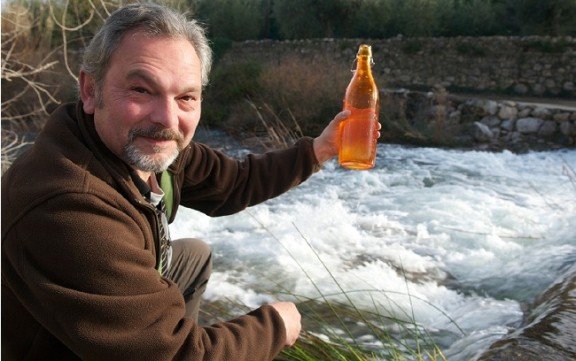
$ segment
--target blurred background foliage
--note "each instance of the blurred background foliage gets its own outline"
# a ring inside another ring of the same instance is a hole
[[[413,37],[430,36],[478,36],[501,35],[576,35],[576,0],[367,0],[188,0],[189,8],[209,25],[211,36],[235,40],[262,39],[338,38],[385,38],[400,35]]]

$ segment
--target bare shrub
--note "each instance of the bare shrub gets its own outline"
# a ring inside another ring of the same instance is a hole
[[[302,135],[318,135],[341,108],[346,87],[352,76],[351,69],[344,69],[341,64],[326,56],[308,57],[298,57],[290,55],[269,62],[237,64],[216,69],[213,83],[207,98],[211,101],[210,106],[219,108],[228,107],[220,124],[236,137],[241,138],[250,145],[258,145],[270,148],[286,146]]]
[[[75,0],[47,1],[8,0],[2,7],[2,32],[1,36],[2,74],[1,110],[2,118],[2,170],[3,172],[13,159],[42,128],[50,113],[59,103],[76,100],[76,76],[79,65],[80,52],[78,51],[110,12],[120,5],[121,1],[110,2],[102,0],[79,1]]]
[[[41,75],[51,70],[57,63],[50,45],[50,35],[54,25],[49,19],[33,16],[35,11],[47,10],[47,5],[43,3],[37,4],[35,10],[31,5],[25,6],[19,3],[11,3],[4,6],[2,13],[2,42],[1,49],[3,62],[2,67],[2,101],[1,105],[2,117],[2,127],[22,126],[25,122],[35,119],[44,118],[48,113],[50,105],[59,103],[53,95],[56,90],[56,85],[47,84],[41,80]]]
[[[259,82],[262,88],[262,94],[260,102],[266,103],[279,119],[283,119],[285,124],[292,124],[295,118],[305,134],[318,134],[342,107],[342,101],[346,87],[352,75],[349,69],[344,69],[341,64],[326,56],[311,58],[307,57],[285,56],[276,63],[265,67],[260,75]]]
[[[31,142],[26,141],[15,132],[10,130],[2,129],[2,137],[1,160],[1,173],[3,174],[9,168],[12,163],[25,148],[31,144]]]
[[[251,139],[248,139],[248,142],[256,143],[266,149],[283,148],[292,144],[298,139],[304,135],[298,122],[292,114],[290,114],[291,122],[289,123],[281,119],[277,115],[268,104],[263,104],[262,106],[258,106],[252,101],[247,98],[246,102],[256,114],[261,126],[265,129],[265,134],[257,135]]]

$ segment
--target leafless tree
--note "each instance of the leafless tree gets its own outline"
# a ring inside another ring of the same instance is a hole
[[[111,11],[121,5],[123,1],[87,0],[52,0],[45,2],[22,0],[13,0],[3,4],[2,10],[1,57],[1,78],[2,86],[0,111],[2,119],[2,174],[15,158],[33,139],[33,135],[40,130],[52,109],[62,102],[69,101],[71,96],[75,96],[79,48],[88,40],[84,39],[110,15]]]

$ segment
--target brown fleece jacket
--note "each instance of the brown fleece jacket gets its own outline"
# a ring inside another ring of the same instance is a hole
[[[160,276],[157,270],[157,223],[153,208],[144,199],[133,182],[128,167],[104,147],[94,129],[93,119],[82,112],[82,104],[66,104],[56,110],[31,149],[17,160],[2,178],[2,311],[2,357],[11,360],[271,360],[280,352],[285,341],[283,320],[271,306],[264,306],[234,320],[203,327],[184,317],[184,300],[176,285]],[[192,141],[170,168],[175,177],[175,202],[213,216],[231,214],[280,194],[303,181],[318,169],[310,138],[303,138],[293,147],[260,155],[252,155],[240,162]]]

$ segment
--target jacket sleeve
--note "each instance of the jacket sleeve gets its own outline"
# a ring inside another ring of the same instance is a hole
[[[9,287],[24,306],[42,326],[84,360],[271,360],[279,353],[284,343],[285,335],[282,320],[272,307],[265,306],[231,321],[219,323],[208,327],[201,327],[192,320],[184,318],[184,301],[176,285],[160,277],[156,270],[150,229],[141,213],[129,210],[130,204],[126,201],[107,199],[95,194],[69,193],[47,199],[36,206],[5,231],[2,250],[3,286]]]
[[[262,154],[250,154],[242,160],[236,160],[224,154],[197,143],[192,143],[188,161],[180,180],[181,194],[180,205],[198,210],[212,216],[229,215],[240,211],[249,206],[257,204],[281,194],[304,181],[320,168],[313,151],[313,138],[304,137],[291,147]]]

